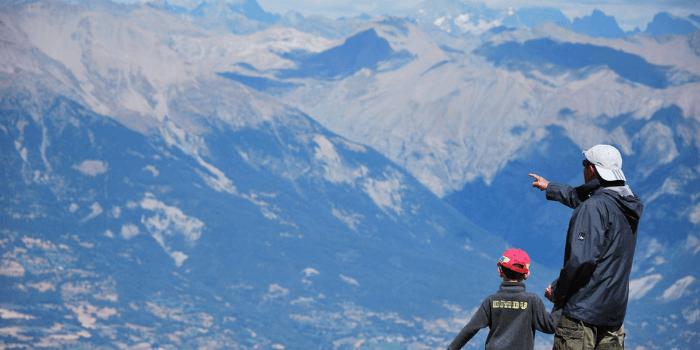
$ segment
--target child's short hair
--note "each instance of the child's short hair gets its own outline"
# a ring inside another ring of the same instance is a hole
[[[526,275],[526,273],[520,273],[512,270],[504,266],[500,266],[499,268],[500,268],[504,276],[509,280],[515,280],[520,281],[524,279]]]

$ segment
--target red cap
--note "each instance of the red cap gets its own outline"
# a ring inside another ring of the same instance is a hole
[[[499,267],[502,266],[519,273],[527,274],[529,271],[530,259],[527,253],[519,249],[509,249],[504,252],[502,256],[499,260],[497,264]]]

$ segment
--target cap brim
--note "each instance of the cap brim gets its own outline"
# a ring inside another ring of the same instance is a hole
[[[595,165],[596,169],[601,178],[606,181],[626,181],[626,178],[622,170],[611,170],[600,167],[602,166]]]

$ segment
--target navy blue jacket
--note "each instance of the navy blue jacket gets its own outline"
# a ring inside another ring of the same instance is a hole
[[[486,298],[467,325],[459,333],[449,346],[448,350],[459,350],[482,328],[490,327],[485,346],[485,350],[532,350],[534,346],[535,330],[550,334],[554,333],[562,311],[556,305],[551,315],[547,312],[541,299],[534,293],[526,292],[525,284],[521,282],[502,282],[499,291]]]
[[[552,292],[556,301],[565,303],[562,314],[594,325],[611,326],[623,324],[626,312],[629,292],[629,279],[636,245],[638,224],[643,210],[643,205],[640,199],[630,191],[627,186],[609,187],[602,187],[597,179],[576,188],[566,185],[550,183],[546,191],[547,199],[558,201],[574,209],[568,228],[563,266],[558,279],[552,283]]]

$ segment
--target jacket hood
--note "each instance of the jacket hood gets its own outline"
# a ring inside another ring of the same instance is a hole
[[[637,228],[643,212],[643,205],[641,199],[636,195],[626,186],[618,186],[624,188],[604,187],[600,187],[604,194],[614,199],[615,202],[627,219],[634,233],[637,233]]]
[[[629,187],[625,185],[619,186],[615,186],[603,187],[598,179],[594,179],[576,188],[577,194],[580,200],[584,201],[596,192],[601,191],[606,195],[614,199],[615,202],[627,219],[634,233],[636,233],[638,225],[642,215],[643,209],[643,205],[641,199],[631,191]]]

